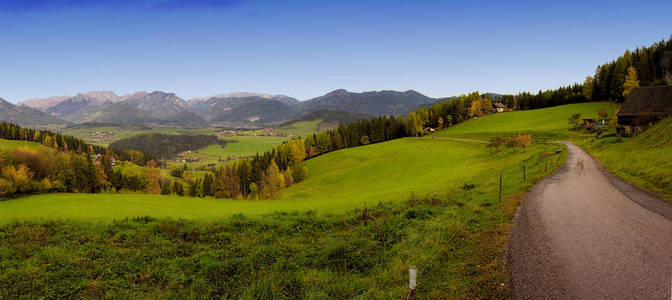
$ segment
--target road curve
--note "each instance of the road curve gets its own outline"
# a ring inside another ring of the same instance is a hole
[[[534,186],[518,208],[507,255],[510,274],[510,285],[513,296],[518,299],[563,298],[598,299],[671,299],[672,288],[672,205],[665,200],[626,183],[605,171],[601,165],[575,144],[565,143],[568,149],[568,159],[555,173]]]

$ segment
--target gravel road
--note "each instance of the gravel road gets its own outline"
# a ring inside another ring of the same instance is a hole
[[[514,298],[521,299],[557,298],[603,299],[671,299],[672,285],[672,204],[657,196],[637,188],[610,174],[582,149],[571,143],[565,143],[568,149],[568,160],[552,175],[535,185],[519,207],[507,254],[511,278],[510,285]]]

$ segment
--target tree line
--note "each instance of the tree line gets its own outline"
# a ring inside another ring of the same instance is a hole
[[[126,161],[130,161],[138,165],[144,166],[149,161],[155,158],[140,151],[130,150],[116,150],[106,147],[89,144],[82,139],[73,136],[65,135],[46,130],[27,128],[8,122],[0,121],[0,138],[8,140],[19,140],[39,143],[47,147],[62,151],[68,151],[80,154],[106,154],[118,160]]]
[[[0,138],[8,140],[18,140],[38,143],[44,146],[35,149],[19,148],[12,150],[0,149],[0,199],[26,194],[48,192],[71,192],[94,193],[111,190],[145,191],[149,183],[145,172],[136,172],[131,174],[125,166],[134,166],[138,169],[153,162],[148,156],[138,151],[118,151],[103,147],[89,144],[78,138],[51,132],[47,130],[24,128],[14,124],[0,121]]]
[[[226,141],[219,140],[215,135],[172,135],[152,133],[148,133],[122,139],[114,142],[110,144],[110,148],[119,151],[134,150],[139,151],[153,157],[157,157],[161,159],[169,159],[184,151],[200,149],[213,144],[226,144]]]
[[[589,92],[586,96],[589,100],[609,100],[624,101],[627,94],[626,89],[626,79],[631,72],[636,72],[636,78],[641,86],[654,86],[672,84],[666,77],[672,72],[672,35],[669,40],[655,43],[649,47],[643,46],[635,49],[634,51],[626,50],[623,55],[612,61],[598,66],[595,72],[594,76],[587,77],[584,84],[590,87]]]

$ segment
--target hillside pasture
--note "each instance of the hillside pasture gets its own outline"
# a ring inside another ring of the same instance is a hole
[[[192,169],[211,164],[220,165],[226,164],[228,158],[236,159],[236,158],[252,156],[256,153],[262,153],[271,150],[277,145],[288,139],[286,137],[268,136],[251,136],[242,136],[222,137],[221,140],[228,141],[232,141],[225,145],[215,144],[210,145],[202,149],[195,150],[183,155],[187,158],[198,158],[202,160],[198,162],[188,162],[187,166]],[[182,166],[183,163],[172,160],[167,162],[170,167]]]
[[[408,266],[413,265],[420,267],[418,298],[509,298],[506,270],[502,263],[510,222],[524,191],[563,162],[567,154],[543,156],[563,147],[555,144],[534,144],[525,153],[490,149],[481,143],[429,138],[405,138],[360,147],[344,149],[313,158],[301,164],[308,170],[307,179],[285,190],[278,200],[240,200],[133,194],[49,194],[26,196],[0,203],[0,238],[10,242],[0,245],[0,256],[9,268],[5,275],[0,275],[0,295],[9,298],[22,295],[50,298],[67,293],[77,298],[244,298],[357,298],[389,299],[405,297],[408,292]],[[502,203],[498,198],[499,170],[504,178]],[[527,181],[523,181],[522,161],[526,161]],[[479,140],[478,134],[466,137]]]
[[[474,138],[485,140],[497,136],[505,137],[521,133],[527,133],[532,134],[535,140],[554,140],[566,138],[570,135],[569,130],[572,126],[568,123],[568,119],[575,114],[580,114],[582,118],[598,119],[598,110],[604,108],[611,115],[617,107],[616,104],[608,102],[592,102],[586,103],[572,104],[540,109],[492,114],[472,119],[456,125],[447,130],[439,131],[432,136],[441,137],[466,138]]]
[[[215,134],[219,130],[212,128],[178,128],[158,127],[152,128],[140,126],[104,126],[100,127],[74,128],[66,128],[60,131],[61,133],[81,138],[90,143],[98,145],[106,146],[113,142],[123,139],[132,137],[141,134],[156,133],[172,135],[183,135],[187,134],[191,135],[204,134]],[[113,135],[98,137],[93,134],[109,132]]]
[[[302,165],[308,169],[308,176],[306,180],[285,190],[281,199],[256,201],[133,194],[48,194],[27,196],[0,203],[0,223],[15,220],[44,220],[56,218],[69,218],[83,220],[110,221],[127,217],[148,215],[159,218],[166,217],[205,220],[221,219],[236,214],[259,215],[276,211],[299,211],[314,210],[327,213],[341,213],[366,204],[374,205],[380,202],[401,201],[413,196],[421,196],[458,189],[464,184],[491,185],[497,181],[497,170],[510,168],[512,173],[516,172],[519,160],[535,158],[542,151],[549,151],[556,146],[540,145],[530,148],[527,153],[513,153],[504,150],[496,154],[481,144],[455,141],[412,138],[407,138],[333,152],[307,161]],[[35,211],[30,207],[41,207]]]
[[[320,131],[320,126],[324,121],[320,119],[316,119],[318,120],[296,122],[291,124],[274,129],[275,132],[288,135],[293,134],[304,137],[310,134]]]
[[[3,150],[11,151],[17,149],[28,148],[26,149],[36,150],[40,148],[48,148],[41,144],[34,142],[15,140],[10,140],[0,139],[0,149]]]
[[[327,122],[321,119],[306,121],[301,121],[297,122],[284,126],[274,129],[274,132],[285,135],[294,134],[298,136],[305,137],[314,133],[337,129],[339,127],[339,123],[337,121]]]

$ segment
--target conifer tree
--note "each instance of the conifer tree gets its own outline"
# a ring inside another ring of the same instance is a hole
[[[592,100],[594,90],[593,79],[591,76],[587,76],[584,82],[583,87],[583,94],[586,99],[590,101],[591,100]]]

